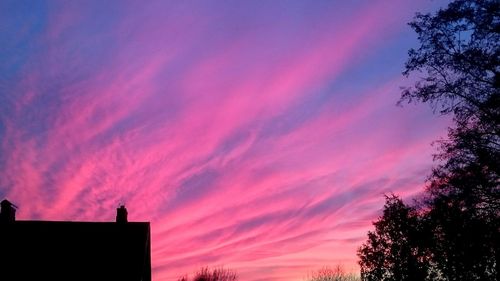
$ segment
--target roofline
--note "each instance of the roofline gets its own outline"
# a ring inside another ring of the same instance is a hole
[[[17,222],[24,223],[60,223],[77,224],[75,223],[82,224],[112,224],[114,225],[119,223],[111,221],[106,222],[86,221],[56,221],[36,220],[15,220],[14,223],[19,223]],[[122,225],[133,224],[149,224],[151,223],[147,221],[139,222],[134,221],[132,222],[128,222]]]

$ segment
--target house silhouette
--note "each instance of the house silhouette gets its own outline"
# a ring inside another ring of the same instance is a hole
[[[29,221],[15,220],[16,206],[7,200],[3,200],[0,204],[0,279],[5,281],[44,280],[58,281],[62,280],[135,281],[151,281],[150,234],[150,222],[127,222],[127,209],[121,205],[117,210],[117,222],[83,222],[61,221]]]

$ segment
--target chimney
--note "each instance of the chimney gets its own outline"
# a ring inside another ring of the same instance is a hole
[[[16,206],[7,200],[5,198],[0,204],[0,222],[14,222],[15,220],[15,218]]]
[[[126,223],[128,222],[127,217],[128,213],[127,210],[124,205],[122,205],[118,208],[117,209],[116,222],[119,223]]]

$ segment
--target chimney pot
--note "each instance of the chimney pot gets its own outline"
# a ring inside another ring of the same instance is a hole
[[[117,209],[116,222],[119,223],[127,223],[128,221],[127,217],[128,213],[127,210],[124,205],[122,205],[118,208]]]
[[[14,222],[15,220],[15,215],[16,209],[17,207],[6,199],[5,199],[1,202],[0,203],[0,221],[3,222]]]

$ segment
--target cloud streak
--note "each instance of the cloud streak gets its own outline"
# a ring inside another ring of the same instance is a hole
[[[35,9],[19,1],[2,3],[0,8],[1,40],[0,57],[5,62],[0,68],[0,194],[20,206],[19,219],[70,220],[112,220],[117,204],[126,202],[131,220],[151,220],[153,235],[152,251],[154,280],[171,280],[204,265],[222,265],[236,269],[243,280],[300,280],[312,270],[327,264],[343,263],[351,270],[357,270],[355,252],[381,206],[384,192],[397,192],[408,198],[417,195],[430,165],[431,141],[443,134],[446,120],[437,120],[424,108],[395,108],[401,81],[399,73],[409,43],[404,25],[418,8],[431,8],[400,1],[355,2],[351,4],[318,1],[228,2],[154,1],[145,5],[135,1],[71,3],[45,2]],[[390,48],[400,50],[381,64],[380,55]]]

